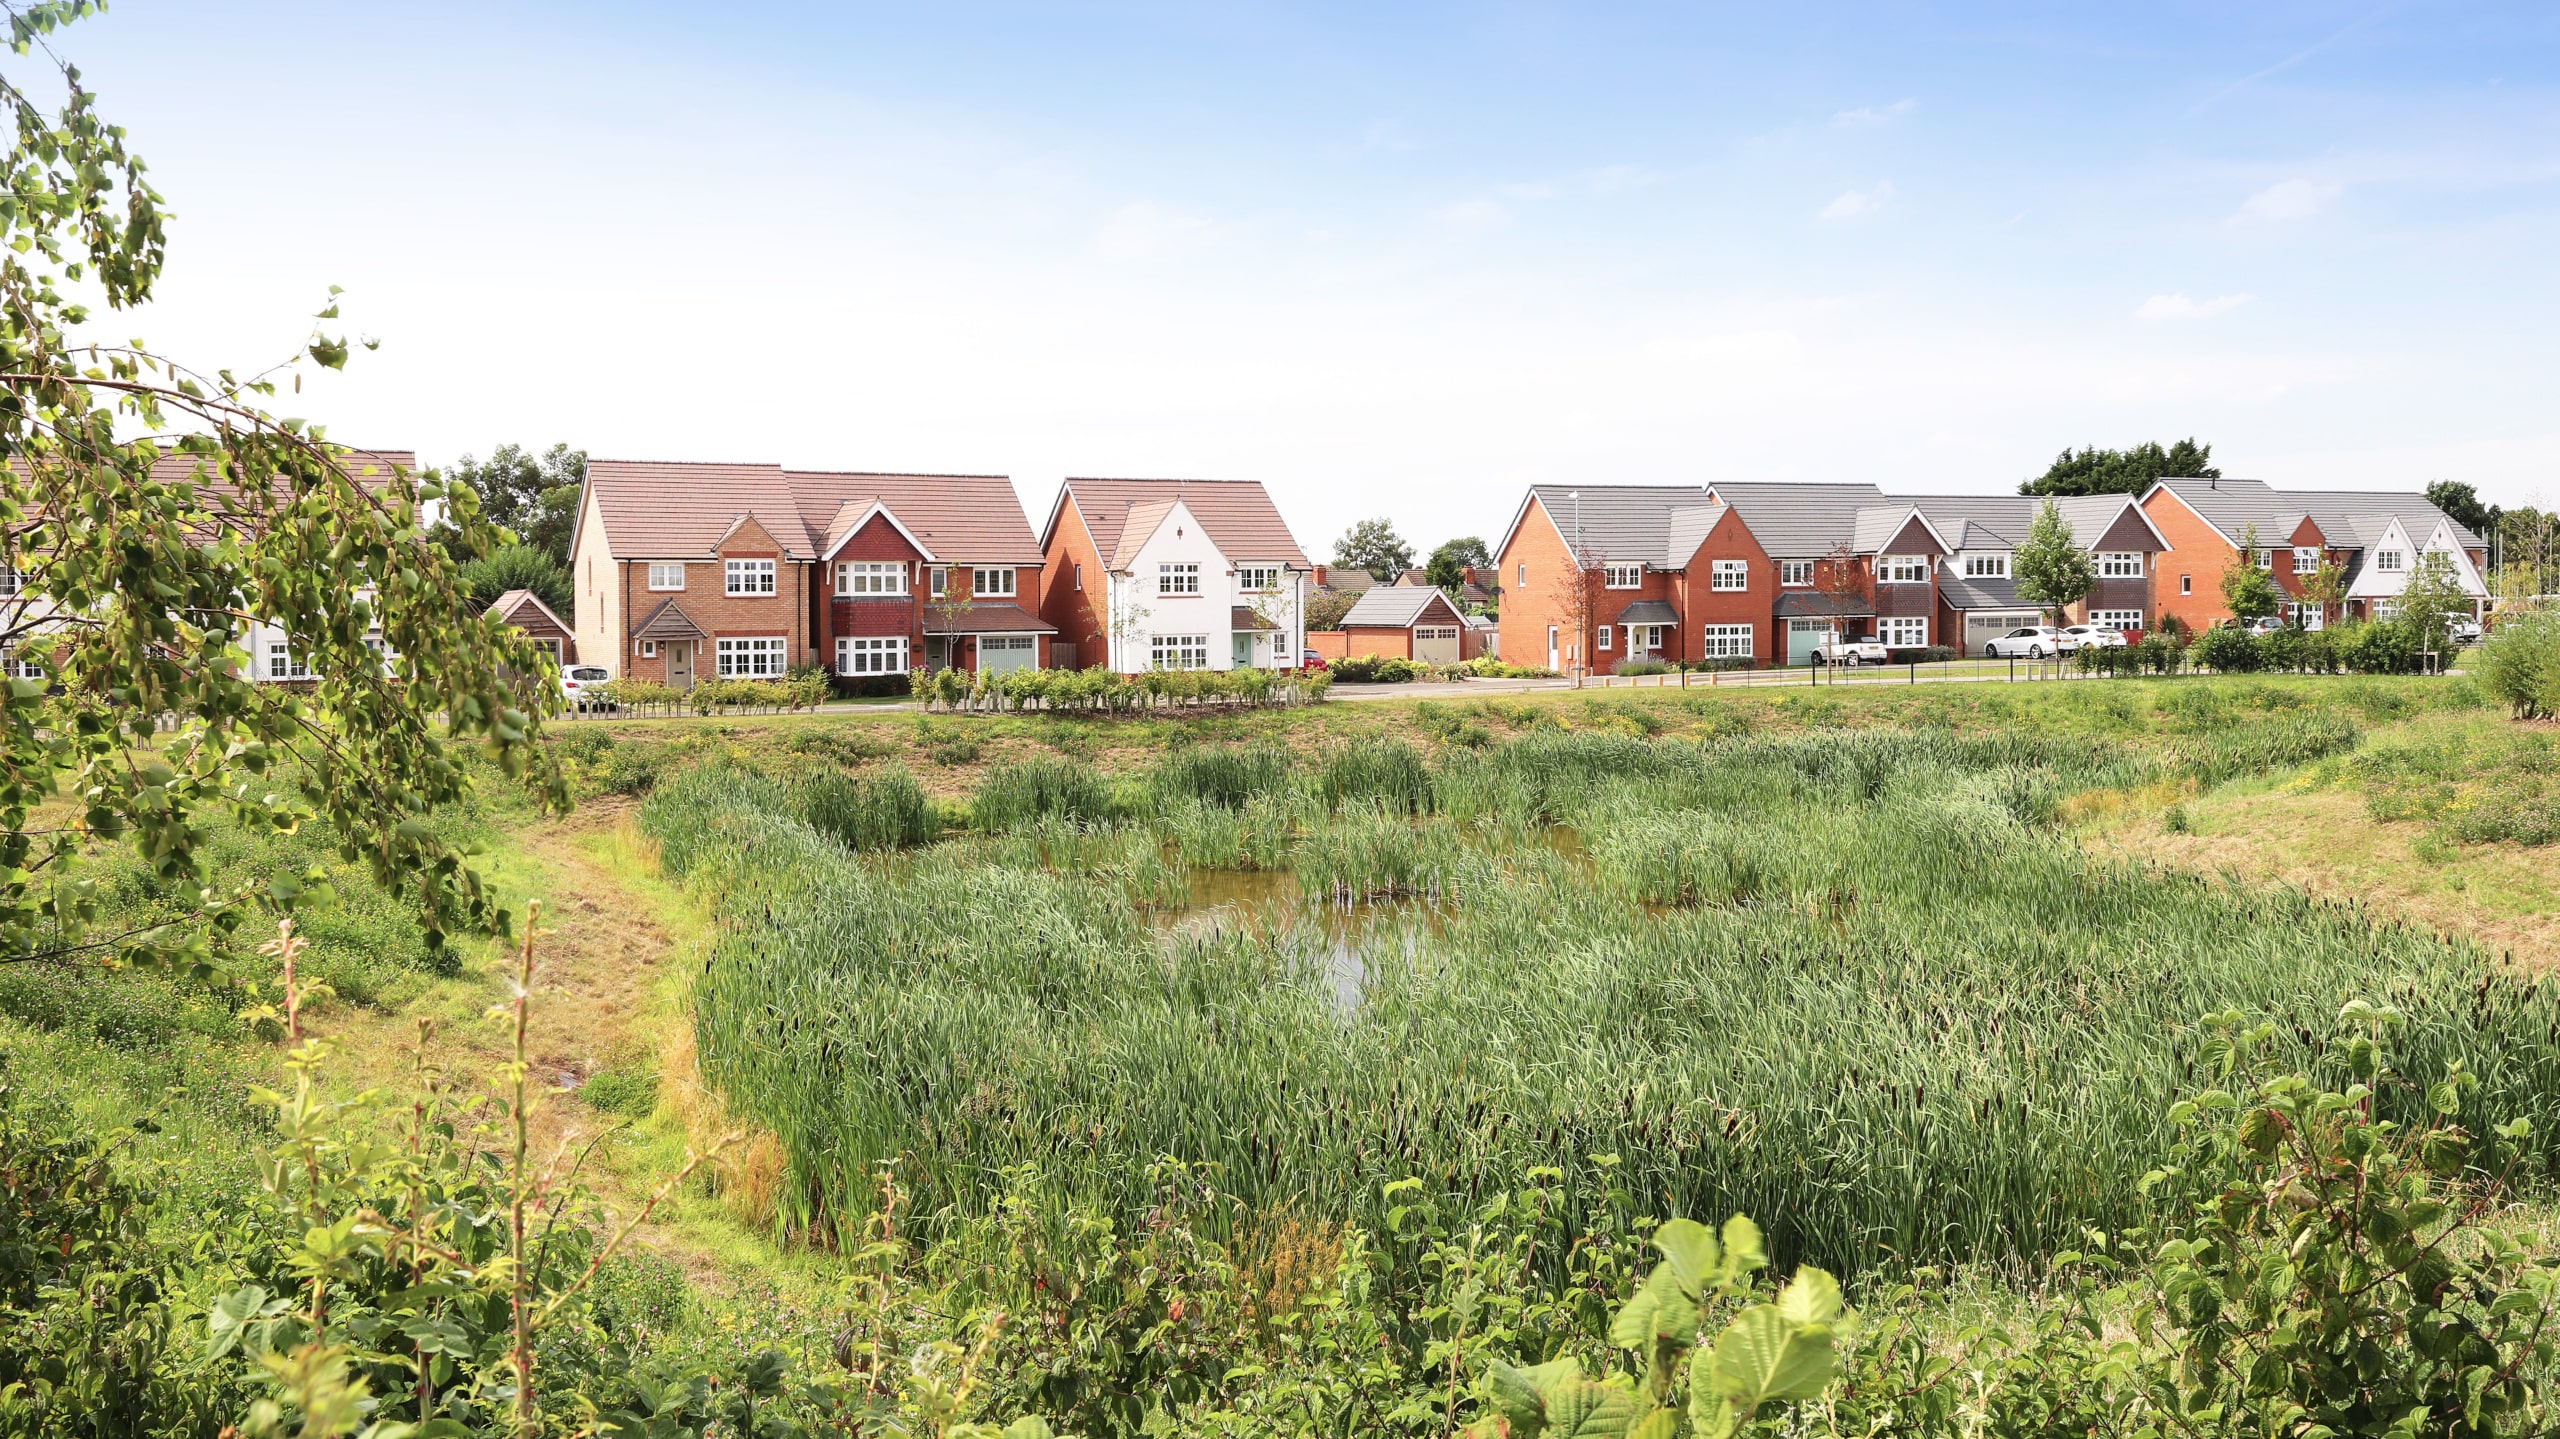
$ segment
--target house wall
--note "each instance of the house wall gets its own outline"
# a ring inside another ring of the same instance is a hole
[[[1234,669],[1231,610],[1240,600],[1231,561],[1216,546],[1186,505],[1176,503],[1157,527],[1135,550],[1128,574],[1114,577],[1110,594],[1115,618],[1125,619],[1124,634],[1106,636],[1115,671],[1138,674],[1152,667],[1152,636],[1192,634],[1207,636],[1208,669]],[[1160,595],[1158,565],[1185,562],[1199,564],[1200,592],[1196,595]]]
[[[1924,579],[1917,582],[1884,582],[1878,578],[1873,557],[1862,557],[1863,580],[1878,617],[1922,617],[1930,620],[1928,643],[1944,643],[1939,623],[1937,563],[1946,552],[1915,517],[1878,553],[1923,556],[1930,562],[1924,566]]]
[[[1329,661],[1345,658],[1349,653],[1347,632],[1340,630],[1325,631],[1307,631],[1304,637],[1305,648],[1312,649],[1320,656]]]
[[[2220,593],[2221,576],[2238,559],[2237,548],[2169,491],[2161,488],[2148,496],[2142,508],[2172,548],[2157,558],[2153,568],[2151,623],[2156,628],[2165,616],[2175,616],[2193,629],[2204,629],[2231,617]],[[2190,593],[2181,593],[2181,578],[2187,581]]]
[[[1588,657],[1588,635],[1582,635],[1577,651],[1576,620],[1572,598],[1576,570],[1562,536],[1541,502],[1532,497],[1500,556],[1499,575],[1504,594],[1498,620],[1501,652],[1509,663],[1537,666],[1548,665],[1547,629],[1551,624],[1559,629],[1558,662],[1569,668],[1576,652]],[[1598,591],[1599,577],[1593,574],[1587,581],[1597,602],[1589,606],[1593,618],[1604,605],[1612,615],[1617,607],[1608,601],[1624,592]]]
[[[1110,663],[1102,609],[1109,582],[1105,566],[1071,494],[1063,494],[1044,551],[1044,583],[1040,608],[1031,611],[1059,630],[1058,638],[1077,647],[1079,666]],[[1078,566],[1083,580],[1078,585]]]
[[[2295,547],[2320,546],[2327,557],[2326,537],[2306,515],[2273,554],[2274,575],[2279,588],[2289,597],[2298,598],[2302,592],[2303,575],[2296,571],[2292,552]]]
[[[571,557],[572,580],[575,587],[574,623],[581,662],[603,666],[618,677],[624,674],[629,648],[623,641],[628,632],[622,582],[624,575],[611,552],[602,514],[600,498],[590,486],[582,500],[582,519],[577,530],[577,550]]]
[[[1346,627],[1341,633],[1346,637],[1347,655],[1363,657],[1389,657],[1410,659],[1412,655],[1412,638],[1409,629],[1379,626]]]
[[[921,554],[885,517],[877,514],[846,539],[829,561],[818,567],[813,581],[824,587],[823,619],[812,649],[832,670],[835,662],[835,641],[838,636],[865,637],[907,636],[910,666],[923,662],[922,607],[927,580]],[[835,564],[854,561],[897,561],[907,566],[909,593],[903,597],[848,598],[834,594]]]
[[[1680,615],[1677,642],[1668,659],[1698,659],[1704,657],[1703,625],[1753,624],[1753,658],[1765,663],[1780,650],[1773,610],[1779,591],[1775,564],[1737,513],[1728,508],[1678,575],[1674,604]],[[1712,588],[1713,562],[1718,559],[1742,559],[1747,565],[1748,588],[1741,591],[1717,591]]]

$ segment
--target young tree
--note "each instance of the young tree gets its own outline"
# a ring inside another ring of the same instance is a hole
[[[2237,557],[2224,571],[2218,583],[2227,609],[2237,618],[2252,619],[2274,616],[2283,602],[2283,594],[2269,570],[2261,567],[2260,560],[2266,554],[2254,523],[2245,524],[2239,541]]]
[[[1605,555],[1573,551],[1569,546],[1567,552],[1571,565],[1563,609],[1566,622],[1567,653],[1561,657],[1578,688],[1582,679],[1595,670],[1598,659],[1595,647],[1597,627],[1601,622],[1605,565]]]
[[[209,969],[245,922],[258,931],[305,896],[302,875],[218,882],[204,822],[218,811],[253,829],[325,822],[391,891],[408,896],[432,946],[459,930],[504,931],[507,918],[462,856],[419,821],[470,790],[467,746],[565,808],[566,786],[538,739],[540,718],[561,703],[547,662],[523,635],[476,610],[454,570],[500,545],[473,489],[403,472],[330,443],[318,428],[258,408],[302,363],[341,368],[350,345],[317,329],[293,361],[253,378],[196,370],[99,330],[66,292],[78,285],[119,313],[147,303],[165,258],[161,206],[121,128],[101,121],[74,68],[56,61],[65,96],[49,115],[12,76],[0,77],[0,100],[14,116],[8,169],[18,201],[0,210],[0,541],[21,587],[0,604],[0,646],[43,663],[45,678],[7,680],[0,710],[0,959],[78,956]],[[147,858],[167,906],[137,928],[99,934],[89,865],[103,845],[128,840]],[[307,693],[257,681],[244,643],[258,623],[279,625],[315,681]],[[10,11],[15,54],[92,7],[48,3]],[[431,543],[425,517],[440,504],[449,528]],[[36,812],[55,795],[79,797],[67,810]]]
[[[1429,583],[1455,596],[1465,580],[1465,573],[1468,568],[1487,569],[1491,564],[1491,557],[1483,540],[1475,535],[1448,540],[1433,550],[1426,564],[1426,578]]]
[[[2061,515],[2057,507],[2049,498],[2032,519],[2028,536],[2012,556],[2012,573],[2018,600],[2049,611],[2058,626],[2066,607],[2087,597],[2098,581],[2092,559],[2075,540],[2072,527]]]
[[[1825,597],[1827,629],[1830,640],[1835,644],[1842,638],[1842,619],[1857,608],[1864,598],[1859,584],[1854,547],[1845,539],[1814,565],[1814,589]]]
[[[2344,569],[2323,557],[2319,565],[2307,575],[2297,573],[2297,583],[2302,601],[2318,606],[2324,624],[2335,617],[2344,603],[2347,582]]]
[[[1389,582],[1413,565],[1413,547],[1399,536],[1389,519],[1379,517],[1359,521],[1336,540],[1331,563],[1336,567],[1365,569],[1379,582]]]
[[[550,557],[565,569],[570,560],[569,551],[584,482],[587,455],[563,443],[554,445],[538,458],[514,443],[500,445],[485,462],[477,462],[467,453],[456,463],[448,479],[470,485],[481,497],[484,516],[491,522],[515,532],[518,542]]]
[[[2056,496],[2141,492],[2161,478],[2219,478],[2222,472],[2210,463],[2212,447],[2189,438],[2166,447],[2150,441],[2122,451],[2086,447],[2079,451],[2063,450],[2043,475],[2020,484],[2021,494]]]
[[[2420,554],[2398,599],[2398,617],[2415,631],[2422,653],[2440,654],[2447,646],[2451,624],[2457,617],[2468,618],[2474,610],[2473,597],[2465,590],[2452,558],[2443,551],[2431,549]]]

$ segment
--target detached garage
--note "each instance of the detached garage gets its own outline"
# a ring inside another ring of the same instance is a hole
[[[1438,665],[1458,664],[1463,655],[1462,640],[1466,622],[1442,590],[1431,586],[1376,587],[1363,593],[1341,623],[1349,656],[1392,656]]]

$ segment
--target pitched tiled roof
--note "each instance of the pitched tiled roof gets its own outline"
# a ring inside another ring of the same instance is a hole
[[[2006,609],[2020,607],[2014,578],[1968,578],[1955,573],[1950,569],[1940,575],[1939,586],[1942,603],[1957,610]]]
[[[1858,509],[1890,503],[1880,487],[1869,483],[1834,483],[1719,481],[1712,486],[1715,497],[1732,506],[1771,558],[1820,558],[1853,539],[1856,513]]]
[[[1158,524],[1170,502],[1178,498],[1197,519],[1226,558],[1239,562],[1276,561],[1302,569],[1310,565],[1260,481],[1068,478],[1062,496],[1073,498],[1100,555],[1120,556],[1126,531],[1135,528],[1139,532],[1124,542],[1132,550],[1152,532],[1153,524],[1131,525],[1133,513],[1143,506]]]
[[[1657,599],[1641,599],[1629,603],[1619,612],[1614,621],[1619,624],[1678,624],[1678,614],[1668,602]]]
[[[1276,631],[1279,627],[1251,606],[1231,606],[1231,629],[1256,632]]]
[[[697,639],[705,637],[705,632],[696,625],[675,600],[669,599],[662,602],[632,633],[636,639]]]
[[[2044,497],[2013,495],[1932,495],[1894,498],[1894,502],[1915,504],[1953,549],[2014,549],[2023,544]],[[2092,548],[2103,538],[2126,507],[2135,504],[2135,497],[2123,494],[2054,497],[2057,510],[2082,548]]]
[[[733,464],[590,459],[587,468],[587,487],[599,504],[612,554],[622,560],[709,558],[718,539],[744,517],[751,515],[776,539],[789,559],[813,559],[815,543],[779,464]]]
[[[1706,491],[1700,486],[1670,486],[1585,484],[1533,486],[1530,490],[1568,546],[1577,549],[1585,562],[1639,562],[1659,568],[1676,561],[1668,559],[1671,516],[1675,510],[1701,508],[1711,503]]]
[[[1730,508],[1719,503],[1675,508],[1669,513],[1664,560],[1666,567],[1684,566]]]
[[[2458,543],[2469,549],[2483,546],[2480,536],[2456,522],[2419,493],[2327,490],[2280,490],[2262,480],[2226,479],[2168,479],[2159,482],[2236,545],[2245,525],[2256,523],[2261,545],[2284,545],[2298,518],[2308,514],[2332,546],[2362,548],[2378,537],[2389,520],[2398,519],[2412,534],[2431,534],[2438,524],[2448,524]]]
[[[1406,628],[1418,622],[1436,599],[1454,616],[1456,612],[1443,593],[1435,587],[1380,586],[1364,592],[1340,623],[1344,626],[1371,626],[1389,628]]]
[[[945,604],[927,604],[923,631],[928,634],[961,634],[1016,633],[1056,634],[1056,629],[1013,604],[989,602],[956,607]]]
[[[823,553],[843,537],[833,531],[839,521],[850,522],[877,500],[935,559],[948,563],[1039,565],[1044,558],[1009,478],[997,475],[922,475],[788,470],[784,475],[805,526]]]
[[[488,608],[506,622],[529,631],[542,624],[562,635],[570,635],[575,632],[530,589],[513,589],[502,593]]]

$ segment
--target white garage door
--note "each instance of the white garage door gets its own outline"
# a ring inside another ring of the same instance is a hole
[[[981,671],[990,674],[1037,667],[1037,636],[981,636],[978,648],[978,664]]]
[[[1416,625],[1412,631],[1414,659],[1433,664],[1456,664],[1459,658],[1459,627],[1452,626]]]
[[[1987,642],[2020,627],[2040,625],[2045,622],[2040,612],[2024,610],[2015,612],[1967,612],[1965,620],[1965,649],[1968,654],[1979,655]]]

